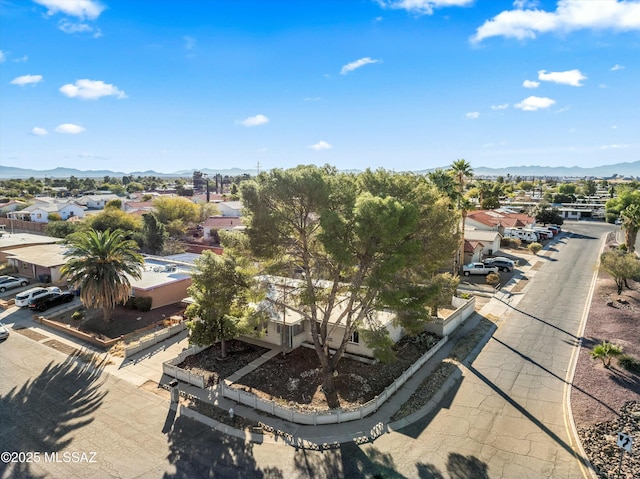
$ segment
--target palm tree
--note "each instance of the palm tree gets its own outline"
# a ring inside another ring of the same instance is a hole
[[[465,182],[466,180],[473,177],[473,171],[471,167],[470,163],[463,159],[458,159],[452,163],[450,169],[455,176],[458,188],[459,197],[462,198]]]
[[[467,212],[472,206],[468,200],[463,195],[465,180],[473,176],[473,171],[469,162],[463,159],[458,159],[452,163],[450,170],[456,179],[458,190],[457,201],[458,199],[458,209],[460,210],[462,218],[459,250],[455,262],[455,273],[458,274],[461,268],[464,257],[464,234]]]
[[[117,229],[102,232],[92,229],[71,234],[66,241],[68,248],[64,254],[68,261],[61,269],[62,276],[66,276],[73,285],[80,288],[80,297],[83,304],[87,307],[103,309],[103,317],[105,321],[110,321],[112,312],[116,305],[124,302],[129,298],[131,291],[131,286],[129,278],[140,279],[144,261],[143,256],[136,252],[137,246],[135,241],[126,239],[124,231]]]
[[[625,243],[627,247],[627,251],[633,253],[635,250],[635,245],[640,227],[640,204],[631,204],[621,212],[622,220],[622,225],[625,230]]]

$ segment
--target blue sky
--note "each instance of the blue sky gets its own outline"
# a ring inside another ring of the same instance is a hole
[[[171,172],[190,168],[269,168],[328,163],[342,169],[386,168],[400,171],[443,167],[462,157],[478,168],[535,165],[585,167],[640,160],[640,1],[592,0],[533,1],[465,0],[316,0],[301,1],[189,0],[177,1],[83,0],[0,0],[0,165],[44,169],[60,166],[73,168]]]

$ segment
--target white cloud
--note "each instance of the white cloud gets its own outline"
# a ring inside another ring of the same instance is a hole
[[[93,33],[93,38],[98,38],[102,36],[101,30],[86,23],[74,23],[65,19],[58,22],[58,28],[65,33],[71,34],[78,33]]]
[[[105,7],[95,0],[33,0],[37,3],[47,8],[47,14],[51,16],[57,13],[62,13],[66,15],[83,19],[95,19],[104,11]]]
[[[530,96],[515,105],[513,107],[526,111],[534,111],[547,108],[555,104],[555,100],[544,97]]]
[[[616,125],[612,125],[611,127],[612,129],[616,129],[619,127]]]
[[[640,4],[636,1],[603,0],[597,1],[573,0],[559,0],[555,11],[550,12],[531,7],[521,1],[527,8],[503,11],[479,27],[470,40],[474,43],[478,43],[487,38],[498,36],[520,39],[534,39],[538,34],[554,32],[568,32],[584,29],[626,31],[640,29]]]
[[[368,64],[372,64],[379,63],[380,60],[369,58],[371,57],[365,57],[360,59],[353,62],[347,64],[342,67],[340,74],[345,75],[350,72],[362,67]]]
[[[616,71],[624,69],[625,67],[621,65],[617,64],[611,68],[611,71]]]
[[[537,88],[540,84],[540,82],[529,80],[525,80],[522,86],[526,88]]]
[[[236,121],[236,123],[244,126],[249,127],[257,126],[265,124],[269,122],[269,118],[261,114],[259,114],[254,116],[246,118],[245,120],[240,120]]]
[[[13,61],[17,63],[21,63],[26,62],[28,61],[28,57],[27,55],[23,55],[23,56],[14,60]]]
[[[24,75],[14,78],[10,83],[12,84],[22,86],[29,84],[37,84],[43,80],[43,75]]]
[[[597,86],[599,86],[599,88],[606,89],[607,87],[607,85],[603,83],[601,83]]]
[[[456,6],[465,6],[471,4],[475,0],[377,0],[377,2],[382,8],[399,9],[403,9],[418,15],[431,15],[436,8]]]
[[[519,9],[530,9],[537,6],[540,3],[536,0],[514,0],[513,4],[514,8]]]
[[[309,148],[310,148],[316,151],[328,150],[333,148],[333,146],[326,142],[321,140],[317,143],[309,146]]]
[[[475,119],[479,118],[480,114],[479,112],[469,112],[465,114],[465,117],[468,119]]]
[[[538,79],[544,81],[548,81],[560,84],[564,84],[578,87],[582,85],[582,81],[588,78],[577,69],[572,70],[561,72],[551,72],[547,73],[546,70],[538,70]]]
[[[59,91],[69,98],[79,98],[85,100],[95,100],[105,96],[114,96],[119,99],[127,98],[126,94],[115,86],[111,84],[107,84],[102,81],[97,81],[86,79],[82,79],[75,82],[75,84],[66,84],[60,87]]]
[[[620,149],[629,148],[629,145],[623,144],[613,144],[609,145],[604,145],[600,147],[600,148],[604,150],[609,149]]]
[[[38,127],[34,127],[31,131],[31,134],[38,136],[44,136],[48,134],[48,132],[46,129]]]
[[[59,125],[55,129],[56,133],[69,134],[77,134],[81,133],[86,130],[85,129],[84,127],[78,125],[67,123]]]
[[[509,107],[509,103],[504,103],[506,104],[492,105],[491,108],[493,110],[504,110],[508,108]]]
[[[4,62],[6,59],[6,57],[3,51],[1,49],[0,52],[0,63]]]

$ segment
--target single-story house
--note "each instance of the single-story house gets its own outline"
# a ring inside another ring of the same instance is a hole
[[[262,341],[278,346],[283,347],[288,351],[298,348],[304,343],[313,344],[310,321],[298,313],[290,309],[278,310],[269,300],[264,300],[260,307],[268,312],[269,319],[263,330]],[[297,293],[302,281],[297,279],[264,276],[264,280],[268,282],[267,295],[275,300],[279,300],[285,296]],[[372,312],[372,318],[388,330],[391,337],[395,342],[399,341],[403,335],[402,327],[393,325],[395,314],[386,310]],[[346,349],[346,354],[358,357],[374,358],[373,350],[365,344],[357,329],[350,337]],[[329,323],[335,327],[335,333],[329,337],[329,346],[335,350],[339,347],[345,331],[344,325],[336,324],[337,319],[343,311],[339,307],[334,310]]]
[[[203,224],[203,233],[205,238],[209,238],[212,230],[224,230],[228,231],[240,229],[244,228],[241,217],[233,216],[210,216]]]
[[[145,263],[141,279],[130,279],[132,290],[131,296],[152,298],[152,309],[180,302],[187,294],[187,288],[192,284],[191,273],[194,265],[190,262],[158,257],[145,257]],[[62,277],[60,270],[67,260],[64,255],[65,246],[61,244],[43,244],[3,251],[7,256],[8,263],[16,267],[18,274],[39,280],[41,276],[48,276],[51,283],[59,285],[66,285],[66,280]]]
[[[85,214],[85,209],[81,206],[75,203],[54,201],[56,202],[38,202],[18,211],[7,212],[7,217],[13,219],[30,221],[40,223],[49,223],[49,214],[59,214],[63,221],[73,217],[83,218]]]
[[[467,264],[473,262],[478,262],[482,260],[482,252],[484,246],[482,242],[475,240],[470,240],[464,239],[464,257],[463,264]]]
[[[223,201],[214,203],[218,207],[220,211],[222,216],[238,217],[242,216],[242,212],[243,206],[241,201]]]
[[[77,199],[76,202],[81,205],[89,209],[104,209],[106,203],[112,200],[116,200],[121,199],[118,195],[112,194],[98,194],[96,195],[85,195]]]
[[[6,213],[15,211],[16,209],[26,207],[26,203],[22,201],[18,200],[11,200],[5,203],[0,203],[0,213],[6,214]]]
[[[492,230],[485,230],[465,228],[464,237],[465,241],[474,241],[482,243],[481,258],[479,259],[475,259],[472,261],[480,261],[484,257],[494,255],[500,250],[500,244],[501,236],[499,232]],[[472,262],[465,260],[465,263]]]

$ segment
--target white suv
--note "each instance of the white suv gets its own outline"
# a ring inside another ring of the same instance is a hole
[[[50,287],[46,288],[40,287],[35,287],[18,294],[15,298],[15,305],[19,307],[27,307],[30,302],[47,294],[53,292],[61,293],[60,288],[56,287]]]

